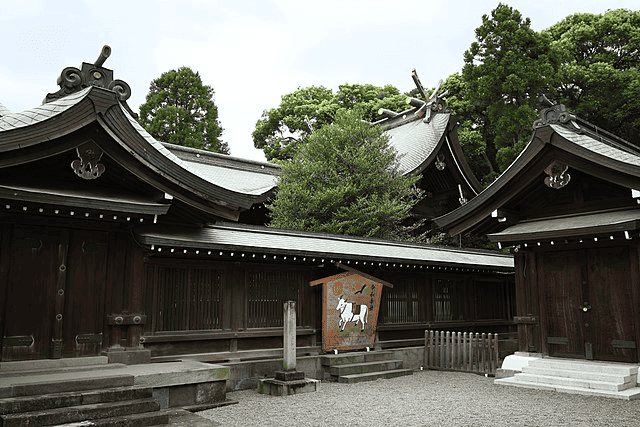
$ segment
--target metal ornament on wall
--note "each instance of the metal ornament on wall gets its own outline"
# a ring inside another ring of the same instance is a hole
[[[560,189],[564,187],[569,183],[570,179],[570,174],[567,173],[568,165],[557,161],[553,161],[544,171],[548,176],[543,180],[548,187],[556,189]]]
[[[446,167],[445,159],[444,155],[440,154],[436,157],[436,159],[434,163],[437,170],[441,171],[445,169]]]
[[[101,148],[93,142],[88,142],[76,148],[77,153],[79,158],[75,160],[70,164],[75,173],[80,177],[87,180],[95,179],[101,176],[105,170],[105,166],[99,162],[103,154],[103,152]]]

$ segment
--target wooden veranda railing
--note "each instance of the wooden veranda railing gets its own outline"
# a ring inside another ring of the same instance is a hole
[[[449,332],[425,330],[424,366],[428,369],[439,370],[449,370],[491,375],[495,375],[498,364],[498,334]]]

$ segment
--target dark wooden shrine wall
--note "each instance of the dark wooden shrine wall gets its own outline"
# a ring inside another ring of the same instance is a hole
[[[516,254],[517,314],[519,347],[521,351],[534,351],[553,356],[629,362],[639,362],[638,347],[640,343],[640,305],[639,245],[633,240],[619,242],[602,239],[598,241],[584,239],[582,243],[568,244],[552,247],[547,244],[533,250],[521,250]]]
[[[152,350],[154,356],[189,353],[224,352],[282,347],[283,303],[287,300],[297,300],[298,346],[313,346],[321,341],[322,319],[321,288],[308,286],[310,281],[340,272],[333,267],[322,268],[310,266],[274,265],[215,261],[181,260],[151,257],[146,261],[146,275],[145,310],[150,321],[145,325],[144,345]],[[393,283],[395,288],[384,287],[379,324],[380,340],[410,340],[423,337],[425,327],[440,327],[448,330],[502,332],[516,331],[511,318],[515,310],[514,278],[512,274],[435,274],[420,272],[410,274],[391,271],[374,271],[368,272]]]

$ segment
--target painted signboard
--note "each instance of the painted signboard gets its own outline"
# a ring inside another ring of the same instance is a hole
[[[328,352],[338,350],[353,350],[369,348],[373,348],[383,286],[393,286],[384,281],[341,264],[335,265],[348,271],[311,282],[311,286],[323,284],[323,334],[322,343],[323,351]]]

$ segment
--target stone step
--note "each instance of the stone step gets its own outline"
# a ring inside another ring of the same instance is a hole
[[[533,383],[546,384],[554,386],[571,387],[602,390],[613,391],[621,391],[628,388],[635,387],[635,384],[628,384],[611,382],[588,380],[590,379],[578,379],[567,377],[550,376],[542,375],[537,375],[525,373],[515,374],[514,379],[528,383]]]
[[[123,387],[100,390],[94,390],[48,394],[0,399],[0,415],[15,413],[39,411],[63,407],[112,402],[149,398],[153,396],[153,388],[149,387],[130,386],[128,387]]]
[[[358,363],[354,364],[338,365],[333,366],[329,368],[330,375],[338,377],[346,375],[393,370],[402,368],[403,364],[403,360],[386,360],[382,361],[378,361]]]
[[[635,400],[640,399],[640,388],[636,387],[620,391],[615,391],[594,389],[590,389],[579,387],[559,386],[550,384],[530,383],[525,381],[519,380],[515,376],[513,377],[503,378],[494,380],[495,384],[524,388],[576,394],[620,399],[625,400]]]
[[[538,367],[550,369],[558,369],[568,371],[575,371],[601,373],[624,376],[638,374],[638,365],[620,363],[593,361],[570,359],[548,358],[538,358],[530,361],[528,365],[532,367]]]
[[[160,407],[157,401],[152,398],[146,398],[120,402],[112,402],[73,406],[37,411],[0,415],[3,427],[32,426],[54,425],[91,420],[118,417],[125,417],[133,415],[131,414],[150,413],[159,411]]]
[[[354,374],[341,376],[337,379],[341,383],[354,383],[364,381],[373,381],[379,379],[385,379],[398,377],[400,376],[413,375],[413,371],[410,369],[396,369],[392,370],[366,373],[360,374]]]
[[[49,375],[43,376],[43,381],[30,382],[13,384],[6,386],[0,386],[0,398],[39,395],[78,391],[94,390],[118,387],[134,386],[135,376],[127,374],[115,375],[108,375],[105,374],[100,376],[91,375],[74,377],[69,375],[62,378],[58,375]]]
[[[171,414],[176,411],[163,410],[155,412],[147,412],[122,416],[91,420],[90,423],[86,422],[75,422],[55,425],[55,427],[80,427],[84,426],[89,427],[147,427],[168,425],[171,418]],[[197,427],[197,424],[192,422],[192,419],[179,421],[188,421],[188,424],[181,424],[191,427]],[[209,424],[202,423],[203,426],[215,426],[219,424],[212,424],[209,420]],[[197,417],[206,422],[207,420],[201,417]]]
[[[6,378],[30,376],[45,375],[50,374],[53,372],[64,375],[76,373],[95,371],[113,370],[125,368],[126,365],[118,363],[113,363],[106,365],[101,365],[97,364],[93,365],[83,365],[63,367],[52,369],[48,368],[34,369],[36,368],[21,370],[16,370],[0,371],[0,379]]]
[[[344,365],[387,360],[393,360],[393,352],[387,351],[371,351],[369,352],[357,352],[338,354],[329,354],[321,357],[321,362],[323,366],[329,366]]]
[[[630,384],[632,387],[636,385],[637,379],[637,375],[622,375],[605,373],[553,368],[540,367],[536,366],[522,366],[522,373],[537,375],[556,377],[563,377],[584,380],[589,380],[607,382],[625,384]]]
[[[60,359],[45,359],[18,361],[6,362],[0,362],[0,373],[4,373],[12,371],[20,371],[22,372],[32,370],[53,370],[61,368],[94,366],[108,367],[108,358],[105,356],[93,356],[91,357],[84,357]]]

